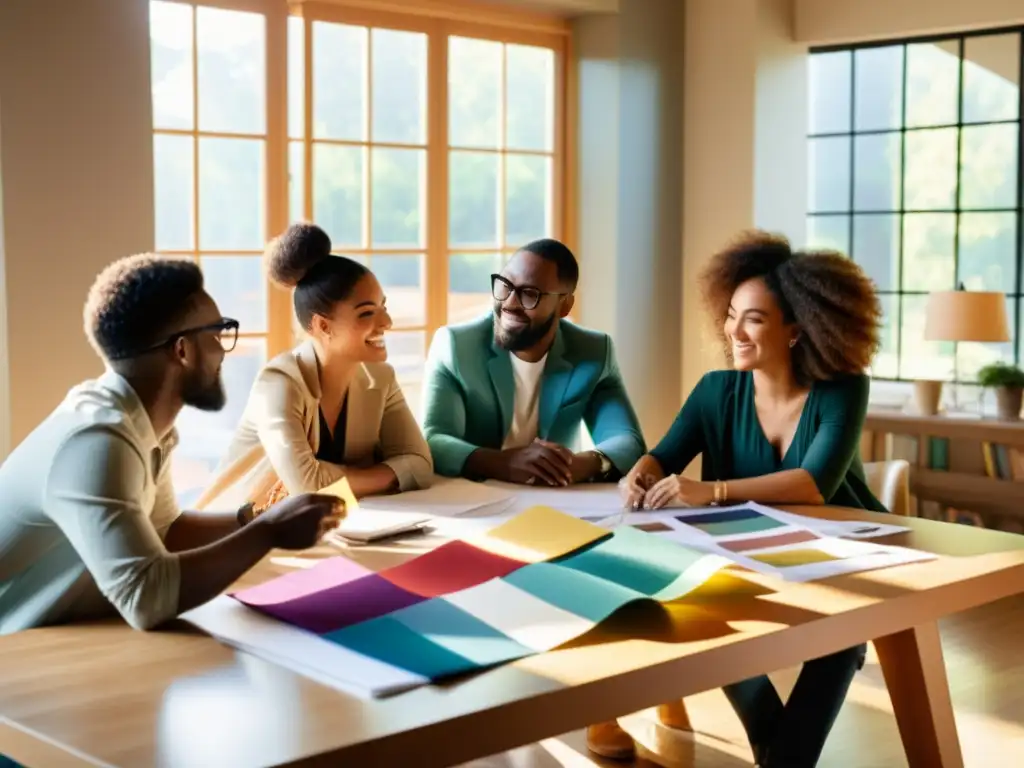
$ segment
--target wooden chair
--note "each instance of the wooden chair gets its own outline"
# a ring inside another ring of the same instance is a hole
[[[909,479],[910,466],[908,461],[900,459],[887,461],[865,462],[864,467],[867,482],[872,492],[892,514],[906,516],[911,514]]]

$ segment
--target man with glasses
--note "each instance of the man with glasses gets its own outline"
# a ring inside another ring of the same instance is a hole
[[[218,595],[273,548],[306,548],[339,522],[342,511],[336,498],[314,495],[294,496],[254,519],[245,509],[222,513],[180,512],[171,486],[170,455],[178,439],[172,425],[184,404],[206,411],[220,410],[226,402],[220,374],[224,355],[235,347],[239,322],[221,316],[215,302],[204,290],[202,273],[195,261],[140,254],[114,263],[97,277],[85,307],[85,332],[109,368],[100,378],[74,386],[60,405],[9,455],[0,472],[0,634],[119,612],[134,628],[150,629]]]
[[[606,334],[580,328],[564,319],[572,309],[579,268],[571,251],[558,240],[544,239],[529,243],[512,256],[500,273],[492,276],[493,313],[466,324],[437,330],[428,357],[425,388],[424,432],[432,453],[436,472],[443,475],[557,486],[588,481],[612,481],[625,474],[645,452],[643,437],[617,367],[612,342]],[[587,425],[596,450],[576,452],[582,424]]]

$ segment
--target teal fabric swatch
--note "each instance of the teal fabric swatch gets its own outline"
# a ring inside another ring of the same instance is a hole
[[[678,580],[680,576],[699,561],[706,557],[705,553],[684,546],[662,536],[648,533],[629,527],[619,527],[612,536],[589,548],[568,556],[558,561],[561,566],[584,572],[652,597]]]
[[[785,524],[773,518],[764,515],[747,519],[723,522],[707,523],[701,523],[693,526],[715,537],[737,534],[754,533],[784,526]]]
[[[625,604],[644,597],[640,592],[591,575],[583,571],[568,567],[563,563],[540,562],[528,565],[504,577],[505,581],[528,593],[557,607],[597,623],[603,620]]]

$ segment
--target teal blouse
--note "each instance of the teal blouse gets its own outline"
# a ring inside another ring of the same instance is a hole
[[[815,383],[807,397],[793,440],[784,456],[780,457],[763,432],[755,407],[753,377],[750,372],[723,370],[706,374],[688,398],[667,434],[651,453],[666,473],[675,474],[683,471],[697,455],[702,455],[702,477],[705,481],[746,479],[786,470],[802,468],[812,476],[825,503],[883,512],[887,511],[868,489],[859,455],[860,439],[867,408],[870,379],[863,375]]]

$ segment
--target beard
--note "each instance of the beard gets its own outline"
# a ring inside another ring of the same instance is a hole
[[[182,392],[182,397],[184,404],[203,411],[212,412],[220,411],[226,404],[226,395],[221,378],[219,368],[211,379],[197,371],[194,377],[186,380]]]
[[[537,345],[549,332],[556,321],[556,312],[552,312],[547,319],[537,322],[530,322],[530,324],[514,330],[503,328],[500,321],[501,309],[498,305],[494,313],[494,339],[499,347],[512,352],[525,350]]]

